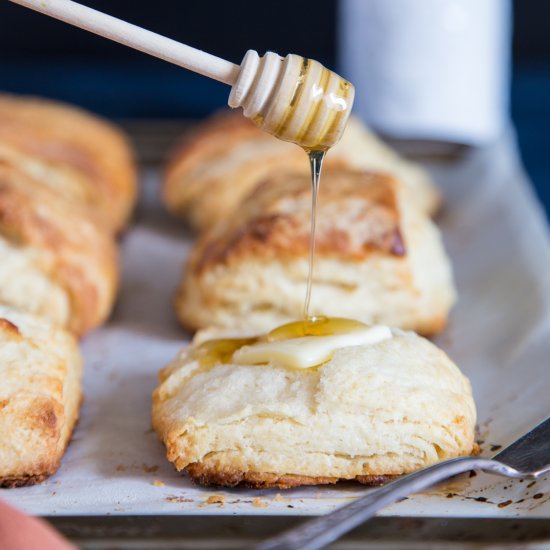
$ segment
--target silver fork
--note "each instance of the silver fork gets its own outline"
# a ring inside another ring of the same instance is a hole
[[[381,509],[413,493],[421,491],[452,476],[472,470],[479,470],[510,478],[538,478],[550,472],[550,417],[492,458],[464,457],[447,460],[403,477],[354,501],[324,516],[311,520],[300,526],[267,540],[254,548],[258,550],[315,550],[324,547],[363,522],[371,518]]]

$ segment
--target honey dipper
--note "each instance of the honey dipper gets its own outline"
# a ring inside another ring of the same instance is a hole
[[[326,150],[337,142],[342,134],[353,103],[354,89],[351,84],[316,61],[292,54],[283,58],[274,52],[268,52],[261,58],[255,50],[248,50],[240,66],[220,58],[69,0],[9,0],[21,5],[136,49],[232,86],[228,102],[232,108],[242,107],[245,115],[261,128],[281,139],[295,143],[308,150]]]

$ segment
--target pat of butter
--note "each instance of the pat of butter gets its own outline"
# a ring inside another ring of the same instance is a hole
[[[392,337],[391,330],[386,326],[379,325],[371,327],[339,334],[324,336],[309,336],[270,342],[262,342],[242,347],[233,354],[232,362],[238,364],[251,365],[267,363],[276,364],[296,368],[310,368],[321,364],[329,360],[337,349],[348,347],[374,344]]]

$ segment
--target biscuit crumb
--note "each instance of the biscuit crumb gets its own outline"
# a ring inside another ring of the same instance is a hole
[[[287,500],[279,493],[277,493],[273,499],[276,502],[283,502]]]
[[[511,500],[507,500],[497,504],[498,508],[503,508],[513,503],[512,502]]]
[[[205,500],[206,505],[207,504],[218,504],[223,506],[225,502],[225,497],[222,495],[213,495],[209,497]]]
[[[165,485],[165,483],[161,480],[157,480],[159,479],[152,481],[152,485],[156,487],[164,487]]]
[[[142,464],[142,468],[145,473],[155,473],[159,470],[159,466],[157,465],[149,466],[146,464]]]
[[[184,503],[193,502],[193,499],[187,498],[181,496],[173,495],[168,495],[165,500],[169,502],[176,503]]]
[[[258,497],[255,497],[252,502],[252,506],[260,508],[267,508],[269,504],[263,501]]]

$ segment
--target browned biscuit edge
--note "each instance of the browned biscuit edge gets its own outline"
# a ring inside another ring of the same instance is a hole
[[[82,404],[84,400],[84,396],[82,394],[81,396],[75,417],[73,420],[69,435],[63,447],[56,460],[42,467],[43,472],[37,474],[8,476],[4,477],[0,477],[0,489],[8,489],[35,485],[44,481],[48,478],[56,473],[60,466],[66,451],[73,438],[76,427],[80,419],[80,412]]]
[[[356,481],[367,486],[379,486],[387,483],[400,476],[392,475],[361,475],[351,479],[335,477],[313,476],[307,476],[292,474],[279,474],[264,472],[243,471],[234,469],[226,469],[222,470],[206,466],[200,463],[191,463],[185,469],[195,484],[206,486],[235,487],[245,487],[255,489],[286,489],[306,485],[323,485],[334,484],[340,481]]]

